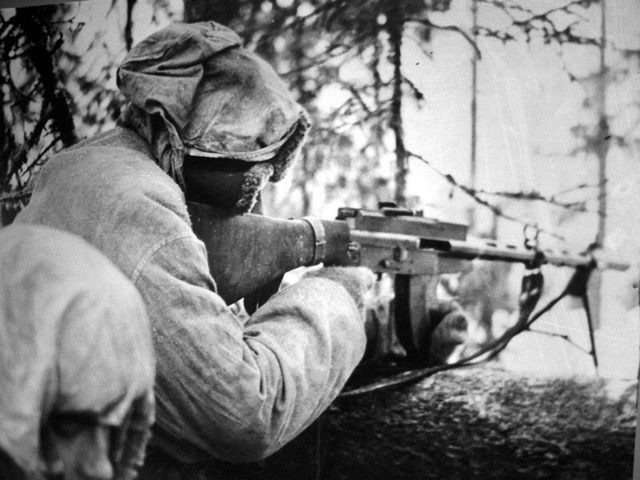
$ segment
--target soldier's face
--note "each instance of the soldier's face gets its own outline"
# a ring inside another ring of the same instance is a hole
[[[183,173],[186,189],[186,196],[187,200],[206,204],[225,209],[233,209],[244,194],[243,186],[245,181],[245,174],[255,164],[236,160],[227,160],[213,159],[191,156],[185,156],[183,168]]]
[[[43,443],[49,472],[54,478],[62,478],[66,480],[112,480],[114,473],[114,469],[109,457],[112,432],[115,428],[98,423],[98,415],[85,412],[71,412],[53,415],[44,432],[45,438]]]

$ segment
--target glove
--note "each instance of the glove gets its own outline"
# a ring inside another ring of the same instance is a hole
[[[364,267],[326,267],[305,273],[304,278],[323,278],[334,281],[340,284],[345,288],[355,301],[364,319],[365,303],[365,298],[368,291],[373,287],[376,278],[372,271]]]

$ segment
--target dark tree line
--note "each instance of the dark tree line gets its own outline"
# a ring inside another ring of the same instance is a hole
[[[18,9],[14,15],[9,17],[0,11],[0,82],[2,86],[3,114],[0,118],[1,141],[0,172],[0,219],[4,224],[10,221],[27,197],[29,185],[35,172],[53,151],[73,144],[77,139],[74,123],[72,103],[66,90],[64,73],[56,66],[62,51],[64,41],[60,30],[65,24],[63,7],[49,6],[40,8]]]

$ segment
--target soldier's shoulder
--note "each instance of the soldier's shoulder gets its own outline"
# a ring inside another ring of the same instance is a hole
[[[81,142],[60,152],[50,159],[41,174],[41,183],[53,182],[57,183],[61,182],[81,190],[89,188],[94,192],[99,191],[125,197],[143,195],[163,198],[168,197],[178,202],[182,202],[183,194],[177,183],[158,166],[145,141],[131,130],[117,126],[116,128]]]

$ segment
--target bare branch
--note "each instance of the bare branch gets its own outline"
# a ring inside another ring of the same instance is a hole
[[[593,188],[598,188],[603,184],[599,183],[591,185],[583,183],[560,191],[552,196],[552,198],[556,198],[563,195],[581,190]]]
[[[424,163],[453,186],[462,191],[472,198],[477,203],[489,209],[494,215],[530,228],[538,232],[560,240],[566,242],[566,238],[555,233],[542,229],[536,224],[532,224],[521,220],[521,219],[505,213],[498,207],[477,196],[474,190],[457,182],[452,175],[443,173],[432,165],[428,160],[417,154],[407,151],[408,156],[415,158]]]
[[[407,77],[403,75],[402,77],[405,84],[407,84],[413,93],[416,100],[420,102],[420,101],[424,100],[425,96],[419,88]]]
[[[474,41],[465,31],[458,27],[454,25],[446,25],[448,26],[434,24],[432,21],[427,18],[411,18],[406,20],[409,22],[418,23],[433,29],[453,31],[458,33],[464,37],[467,41],[473,48],[476,54],[479,59],[481,58],[481,53],[477,45]]]
[[[586,200],[571,202],[562,202],[556,199],[557,195],[550,197],[543,196],[540,192],[534,191],[526,192],[490,191],[475,189],[468,189],[477,195],[483,195],[498,196],[510,199],[532,201],[539,201],[554,206],[581,213],[592,213],[600,215],[604,215],[601,212],[590,210],[586,208]]]
[[[565,335],[547,331],[534,329],[528,329],[529,332],[545,335],[552,337],[560,338],[564,340],[577,349],[591,356],[591,352],[570,339],[569,335]]]
[[[324,53],[318,56],[309,58],[308,63],[299,65],[287,71],[279,71],[278,74],[285,77],[302,73],[312,68],[316,68],[320,65],[325,64],[339,57],[343,56],[347,59],[355,58],[358,54],[357,51],[353,51],[354,47],[345,45],[339,42],[336,42],[326,49]]]
[[[29,199],[32,194],[33,193],[31,189],[26,190],[22,190],[14,192],[4,194],[0,195],[0,203],[17,203],[17,202]]]
[[[560,44],[572,43],[574,44],[600,46],[600,40],[595,38],[575,34],[572,27],[578,22],[571,22],[562,29],[558,29],[552,18],[554,14],[561,12],[577,17],[581,17],[574,7],[587,7],[591,2],[587,0],[576,0],[570,1],[561,6],[553,8],[537,13],[518,4],[497,0],[485,1],[485,3],[498,7],[510,18],[511,22],[510,28],[515,28],[524,33],[527,41],[531,41],[533,32],[541,33],[546,44],[554,41]],[[484,26],[478,27],[478,32],[483,35],[496,38],[504,42],[511,41],[517,38],[506,30],[497,30]]]

